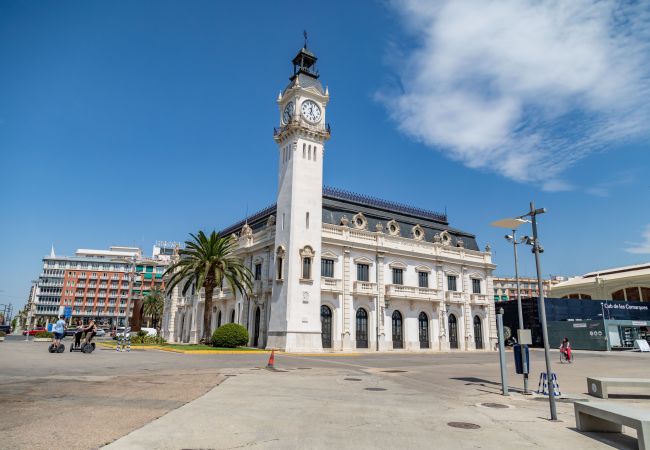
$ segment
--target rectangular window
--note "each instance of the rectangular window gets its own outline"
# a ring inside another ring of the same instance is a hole
[[[322,259],[321,262],[321,273],[322,277],[334,278],[334,261],[329,259]]]
[[[306,229],[309,229],[309,212],[307,212],[306,215]]]
[[[359,281],[363,281],[368,282],[369,280],[369,265],[365,264],[357,264],[357,280]]]
[[[262,279],[262,264],[256,264],[255,267],[255,271],[254,276],[256,281],[258,281]]]
[[[276,261],[277,271],[277,278],[278,280],[282,280],[283,268],[283,260],[281,257],[277,257]]]
[[[403,285],[403,269],[399,268],[393,268],[392,271],[393,284]]]
[[[305,279],[311,279],[311,258],[309,257],[304,257],[303,260],[302,278]]]
[[[456,276],[448,275],[447,278],[447,289],[450,291],[457,291],[457,278]]]
[[[421,288],[428,288],[429,286],[429,273],[427,272],[418,272],[418,276],[419,286]]]
[[[479,279],[472,279],[472,292],[475,294],[480,294],[481,292],[481,280]]]

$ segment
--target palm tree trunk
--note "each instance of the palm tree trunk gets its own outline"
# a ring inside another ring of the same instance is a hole
[[[208,285],[204,285],[205,291],[205,302],[204,306],[203,327],[203,337],[207,342],[211,340],[211,333],[212,311],[212,299],[214,287]]]

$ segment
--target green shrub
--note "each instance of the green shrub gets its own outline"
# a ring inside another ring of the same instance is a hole
[[[216,347],[233,348],[246,345],[249,339],[249,335],[245,327],[241,325],[233,323],[229,323],[223,325],[215,330],[212,336],[212,345]]]
[[[137,332],[137,337],[139,338],[143,338],[147,336],[147,331],[141,330]]]
[[[0,337],[4,337],[6,336],[6,332],[2,331],[0,331]]]
[[[131,338],[131,344],[165,344],[166,340],[161,336],[147,336],[147,332],[138,332],[137,335]]]
[[[35,338],[51,338],[53,337],[53,333],[52,332],[44,331],[40,331],[35,334]]]

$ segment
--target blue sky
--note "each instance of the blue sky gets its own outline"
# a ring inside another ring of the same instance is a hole
[[[52,243],[59,254],[72,254],[76,248],[105,248],[111,245],[138,245],[149,253],[154,240],[184,240],[190,232],[220,228],[274,202],[277,180],[277,151],[271,135],[278,118],[275,100],[291,72],[290,60],[302,44],[302,29],[308,29],[310,49],[318,55],[322,81],[329,86],[331,101],[328,112],[333,134],[326,148],[324,180],[328,185],[448,213],[451,225],[475,233],[481,247],[490,242],[498,274],[512,274],[511,249],[502,238],[504,231],[489,226],[493,220],[526,212],[529,200],[549,210],[540,220],[544,274],[580,274],[594,269],[650,261],[648,110],[648,7],[581,0],[574,9],[551,2],[418,2],[206,2],[136,1],[131,2],[9,1],[0,3],[0,201],[0,234],[5,255],[0,264],[0,302],[22,304]],[[520,268],[525,275],[534,273],[533,257],[524,252]]]

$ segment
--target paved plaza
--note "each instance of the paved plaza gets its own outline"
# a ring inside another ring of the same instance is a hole
[[[53,448],[53,441],[61,448],[86,449],[106,446],[110,449],[255,448],[434,448],[636,448],[635,431],[626,429],[627,436],[576,432],[571,399],[587,398],[585,376],[635,376],[650,363],[647,355],[636,353],[600,353],[578,352],[573,365],[559,365],[557,351],[552,354],[562,393],[569,398],[558,403],[559,422],[550,422],[547,399],[536,396],[524,396],[517,392],[508,397],[501,396],[497,353],[445,353],[435,354],[395,353],[351,355],[276,355],[276,371],[266,370],[267,354],[217,355],[192,355],[151,350],[122,353],[100,348],[91,355],[77,353],[47,354],[47,344],[13,339],[0,344],[0,436],[0,448]],[[539,374],[543,367],[543,351],[533,350],[531,387],[536,388]],[[611,401],[650,405],[650,397],[631,390],[625,398],[614,396]],[[513,374],[512,353],[508,353],[511,387],[521,389],[521,377]],[[459,422],[468,428],[452,428],[451,422]]]

